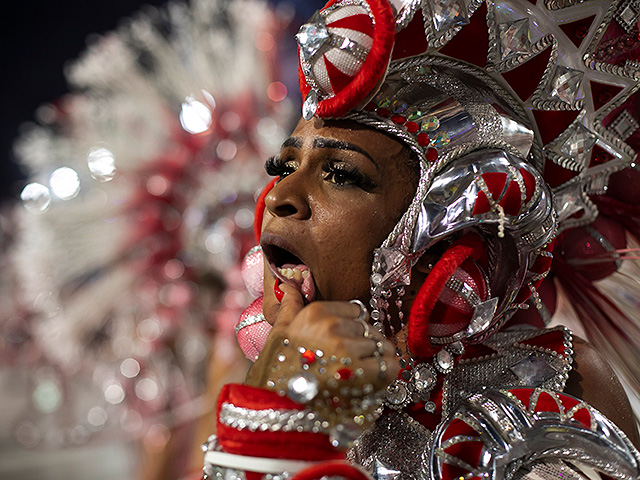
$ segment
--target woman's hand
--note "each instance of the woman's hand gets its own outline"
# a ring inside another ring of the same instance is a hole
[[[264,349],[249,372],[246,384],[288,393],[288,381],[306,371],[317,379],[318,396],[332,399],[349,400],[355,397],[362,397],[381,391],[398,376],[399,366],[394,354],[394,345],[373,328],[367,328],[368,313],[362,322],[356,319],[362,313],[359,305],[348,302],[330,302],[318,301],[305,306],[301,295],[294,287],[284,284],[279,287],[284,293],[279,312]]]

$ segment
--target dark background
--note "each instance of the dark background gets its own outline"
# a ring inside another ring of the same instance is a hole
[[[85,48],[87,36],[94,33],[105,33],[116,28],[120,19],[130,15],[146,4],[159,5],[167,3],[163,0],[39,0],[3,4],[3,10],[0,14],[0,64],[2,68],[0,94],[0,201],[18,197],[25,183],[24,174],[13,161],[12,144],[19,132],[20,125],[34,118],[35,111],[39,105],[55,100],[68,91],[63,72],[65,61],[76,59]],[[318,0],[294,0],[288,2],[295,6],[298,15],[303,22],[318,8],[325,3]]]

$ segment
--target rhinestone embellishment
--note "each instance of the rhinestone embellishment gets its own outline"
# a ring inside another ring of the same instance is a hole
[[[317,396],[319,390],[317,377],[308,372],[303,372],[290,378],[288,383],[287,396],[298,403],[306,403],[308,402]]]
[[[531,43],[528,19],[521,19],[510,23],[502,23],[499,25],[500,35],[501,59],[504,60],[514,56],[529,53],[531,49]]]
[[[484,331],[490,325],[497,308],[498,301],[498,297],[493,297],[477,305],[467,331],[469,336],[475,335]]]
[[[590,152],[591,148],[595,145],[597,138],[595,134],[582,125],[579,124],[575,126],[571,135],[561,147],[561,152],[566,155],[573,158],[581,164],[586,163],[586,155]]]
[[[467,12],[467,8],[464,0],[432,0],[427,2],[432,12],[432,21],[434,29],[440,36],[452,27],[465,25],[469,23],[469,18]]]
[[[553,78],[550,83],[547,90],[551,98],[558,99],[567,103],[571,103],[576,99],[584,74],[585,73],[580,71],[561,66],[556,66]]]
[[[308,62],[316,54],[329,37],[329,36],[324,19],[321,17],[318,11],[316,11],[308,23],[302,25],[299,31],[296,35],[296,39],[303,57]]]
[[[314,116],[317,110],[318,104],[318,95],[315,90],[311,90],[307,96],[303,104],[302,113],[304,119],[308,121]]]

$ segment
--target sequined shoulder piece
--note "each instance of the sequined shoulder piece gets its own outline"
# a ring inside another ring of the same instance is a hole
[[[432,435],[430,431],[412,417],[401,411],[388,411],[377,420],[374,426],[365,432],[356,442],[347,455],[348,460],[353,463],[361,465],[376,479],[386,479],[425,480],[429,478],[429,452]]]
[[[538,330],[525,330],[496,333],[484,342],[481,347],[475,350],[482,353],[474,356],[473,349],[463,356],[445,380],[443,390],[443,415],[446,415],[459,404],[464,395],[486,387],[490,388],[503,387],[527,387],[542,388],[560,392],[564,390],[573,359],[572,333],[564,327],[557,327],[552,329]]]

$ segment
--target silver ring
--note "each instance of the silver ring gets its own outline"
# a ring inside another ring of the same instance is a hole
[[[364,333],[363,334],[364,338],[368,338],[371,336],[370,325],[366,322],[366,318],[368,313],[366,308],[364,304],[359,300],[356,299],[349,302],[359,306],[360,310],[358,316],[355,320],[363,325],[364,329]]]

